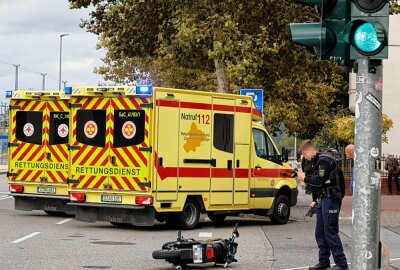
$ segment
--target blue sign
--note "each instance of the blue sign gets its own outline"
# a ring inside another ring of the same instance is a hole
[[[241,89],[240,91],[240,95],[242,95],[251,96],[255,104],[255,106],[262,114],[263,112],[263,107],[264,103],[263,98],[263,89]]]

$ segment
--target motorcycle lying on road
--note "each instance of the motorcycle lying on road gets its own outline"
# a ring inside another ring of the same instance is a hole
[[[216,238],[217,239],[197,240],[190,238],[187,239],[182,237],[181,231],[179,231],[177,240],[165,243],[160,250],[153,251],[152,255],[154,259],[163,259],[172,264],[176,270],[180,270],[191,264],[201,264],[208,263],[221,264],[227,267],[230,263],[238,261],[234,258],[237,251],[238,243],[234,242],[239,235],[237,228],[238,223],[236,223],[230,238],[226,239]]]

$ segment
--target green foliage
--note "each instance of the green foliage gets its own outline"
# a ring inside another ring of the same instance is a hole
[[[354,143],[354,138],[355,120],[354,116],[344,116],[335,119],[332,124],[328,129],[328,137],[332,140],[341,143],[349,144],[350,143]],[[392,128],[394,123],[392,119],[390,119],[386,114],[382,114],[382,141],[388,144],[387,132]]]
[[[240,88],[265,88],[265,109],[266,119],[271,131],[278,131],[282,122],[290,135],[296,133],[301,137],[311,138],[325,125],[330,122],[337,111],[347,106],[347,71],[334,63],[318,61],[303,48],[292,44],[288,27],[290,22],[317,21],[318,17],[314,9],[295,4],[288,0],[227,0],[223,1],[203,0],[190,1],[154,0],[69,0],[72,8],[95,6],[89,18],[80,25],[100,37],[98,47],[106,49],[107,53],[103,61],[105,65],[94,69],[106,79],[121,83],[151,81],[154,85],[208,91],[217,91],[216,61],[224,65],[229,91],[236,94]]]

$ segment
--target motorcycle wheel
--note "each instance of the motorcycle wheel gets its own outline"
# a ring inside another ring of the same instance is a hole
[[[273,213],[270,217],[272,223],[276,225],[282,225],[287,223],[290,217],[290,203],[288,197],[285,195],[279,195],[276,199],[276,201],[274,205],[274,211]]]
[[[155,259],[175,260],[180,259],[181,253],[181,251],[179,250],[155,250],[157,251],[153,251],[152,256]]]

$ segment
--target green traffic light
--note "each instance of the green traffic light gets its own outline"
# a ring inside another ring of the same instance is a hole
[[[357,47],[357,48],[363,52],[368,53],[372,53],[378,50],[379,50],[383,43],[378,40],[378,35],[377,31],[372,23],[367,22],[361,25],[355,30],[353,40],[354,38],[354,43]]]

